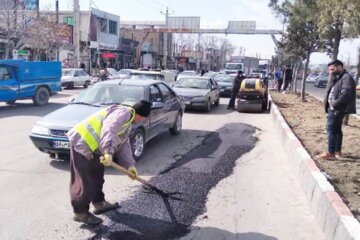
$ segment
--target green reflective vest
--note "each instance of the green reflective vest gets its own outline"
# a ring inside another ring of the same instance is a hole
[[[97,149],[98,149],[100,142],[100,137],[102,126],[103,121],[105,118],[107,112],[107,108],[105,108],[96,113],[93,114],[81,122],[77,124],[74,128],[77,133],[81,136],[82,140],[84,140],[89,147],[92,152],[93,152]],[[120,136],[130,131],[130,127],[133,120],[135,116],[135,111],[133,108],[127,107],[125,108],[128,108],[131,114],[131,118],[121,126],[121,129],[117,135]]]

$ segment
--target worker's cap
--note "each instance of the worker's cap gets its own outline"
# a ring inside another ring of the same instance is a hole
[[[150,113],[151,109],[152,103],[144,100],[141,100],[133,105],[132,107],[135,111],[137,115],[138,114],[144,117],[148,117]]]
[[[238,74],[243,74],[243,71],[239,70],[238,69]]]

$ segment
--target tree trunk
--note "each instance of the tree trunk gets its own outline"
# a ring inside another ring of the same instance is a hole
[[[332,60],[336,60],[338,57],[340,43],[342,35],[342,33],[340,29],[340,26],[337,26],[335,31],[334,38],[334,43],[332,56]]]
[[[306,60],[305,64],[304,71],[302,79],[301,94],[301,99],[304,103],[305,101],[305,94],[306,78],[308,73],[308,69],[310,58],[310,52],[307,52],[306,56]]]
[[[293,79],[293,90],[296,95],[297,93],[297,79],[298,73],[301,63],[299,60],[296,65],[295,71]]]
[[[357,69],[357,73],[355,79],[357,85],[359,83],[360,73],[360,47],[358,47],[358,56]]]

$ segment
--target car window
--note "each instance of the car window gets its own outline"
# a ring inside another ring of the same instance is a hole
[[[11,79],[11,74],[9,68],[4,66],[0,66],[0,80],[4,80]]]
[[[73,76],[74,75],[74,71],[72,70],[63,70],[62,72],[62,76]]]
[[[150,94],[149,98],[150,102],[161,102],[162,100],[162,99],[160,91],[158,87],[154,85],[153,85],[151,86],[150,87],[150,91],[149,95]]]
[[[158,84],[158,86],[161,92],[163,99],[164,103],[165,102],[171,99],[171,95],[170,90],[168,87],[163,84]]]

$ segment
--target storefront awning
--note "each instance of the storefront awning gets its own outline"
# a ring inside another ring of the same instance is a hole
[[[105,53],[101,54],[102,57],[108,59],[112,59],[116,58],[116,55],[113,53]]]

